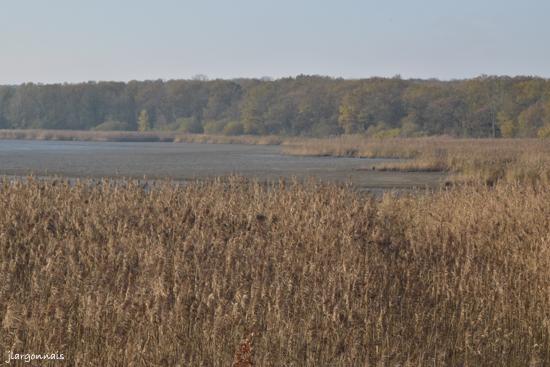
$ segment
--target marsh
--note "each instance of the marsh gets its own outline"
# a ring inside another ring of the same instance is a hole
[[[385,172],[369,169],[377,164],[394,161],[390,159],[378,159],[331,157],[295,156],[282,154],[280,146],[260,145],[177,143],[147,142],[92,142],[1,140],[0,145],[0,174],[22,176],[28,175],[45,176],[53,175],[79,178],[116,177],[187,180],[235,174],[262,180],[275,180],[279,178],[293,178],[304,179],[311,177],[324,181],[337,182],[348,182],[361,189],[381,189],[423,187],[435,187],[441,183],[444,174],[435,172]]]

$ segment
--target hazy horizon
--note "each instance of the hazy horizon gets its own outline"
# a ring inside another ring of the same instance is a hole
[[[199,73],[212,79],[259,78],[266,76],[276,79],[303,74],[357,79],[400,75],[405,79],[432,79],[449,80],[470,78],[482,75],[493,75],[550,77],[550,49],[543,46],[550,35],[550,23],[545,20],[550,11],[550,3],[540,0],[532,0],[521,2],[489,0],[481,4],[472,0],[456,3],[427,0],[414,3],[396,0],[382,4],[372,1],[344,0],[338,3],[303,1],[297,4],[288,0],[271,3],[264,1],[238,0],[230,4],[217,1],[184,1],[164,0],[153,3],[134,1],[79,3],[63,0],[46,3],[33,0],[6,3],[0,17],[0,41],[3,47],[0,59],[0,84],[18,85],[26,82],[41,83],[75,83],[91,81],[109,81],[190,79]]]

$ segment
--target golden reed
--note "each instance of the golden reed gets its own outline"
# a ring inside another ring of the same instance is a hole
[[[70,365],[85,366],[375,366],[496,366],[543,366],[550,365],[550,186],[509,184],[467,185],[429,195],[385,195],[378,200],[343,186],[285,182],[263,185],[235,177],[179,186],[165,183],[146,188],[138,182],[88,182],[70,183],[59,180],[2,181],[0,191],[0,352],[13,353],[59,351]]]

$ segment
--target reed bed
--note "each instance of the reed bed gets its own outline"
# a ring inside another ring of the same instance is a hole
[[[48,140],[71,141],[88,141],[111,142],[172,142],[179,143],[183,142],[192,143],[238,144],[278,145],[282,143],[282,138],[270,135],[264,136],[257,136],[247,135],[237,136],[194,134],[183,133],[179,132],[157,131],[148,131],[144,132],[130,131],[93,131],[71,130],[46,130],[24,129],[18,130],[0,129],[0,140],[4,139],[21,140]]]
[[[345,135],[329,138],[287,137],[269,135],[265,136],[244,135],[236,136],[197,134],[185,134],[177,132],[150,131],[146,132],[124,131],[82,131],[60,130],[0,130],[0,139],[63,140],[94,141],[197,143],[228,144],[281,145],[283,153],[293,155],[357,157],[372,158],[399,158],[399,161],[375,165],[376,169],[388,171],[437,171],[450,173],[449,182],[459,183],[468,182],[478,182],[491,185],[499,181],[540,182],[550,184],[550,139],[459,139],[448,137],[398,138],[376,139],[358,135]]]
[[[71,366],[277,366],[550,366],[550,187],[545,185],[466,185],[430,195],[385,195],[377,200],[345,186],[280,181],[268,186],[234,177],[179,186],[164,182],[146,189],[137,181],[120,182],[2,181],[0,190],[0,352],[37,353],[60,351]]]
[[[311,139],[284,143],[283,151],[287,154],[379,158],[404,158],[398,162],[388,162],[374,166],[380,170],[411,171],[442,171],[449,172],[451,181],[460,182],[480,182],[484,184],[493,184],[501,180],[512,182],[516,181],[532,183],[539,182],[550,184],[550,140],[532,139],[457,139],[445,137],[377,139],[367,138],[357,135],[351,135],[325,139]]]

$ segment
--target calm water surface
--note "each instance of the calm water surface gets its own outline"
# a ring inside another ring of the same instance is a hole
[[[370,170],[373,164],[388,160],[377,159],[322,157],[306,157],[283,155],[279,146],[224,144],[114,142],[88,142],[5,140],[0,140],[0,174],[21,176],[32,174],[38,176],[56,175],[70,177],[120,177],[185,180],[235,174],[266,180],[295,177],[300,179],[311,177],[323,180],[342,182],[350,182],[360,188],[399,188],[436,186],[442,181],[442,175],[438,173],[414,173],[382,172]]]

